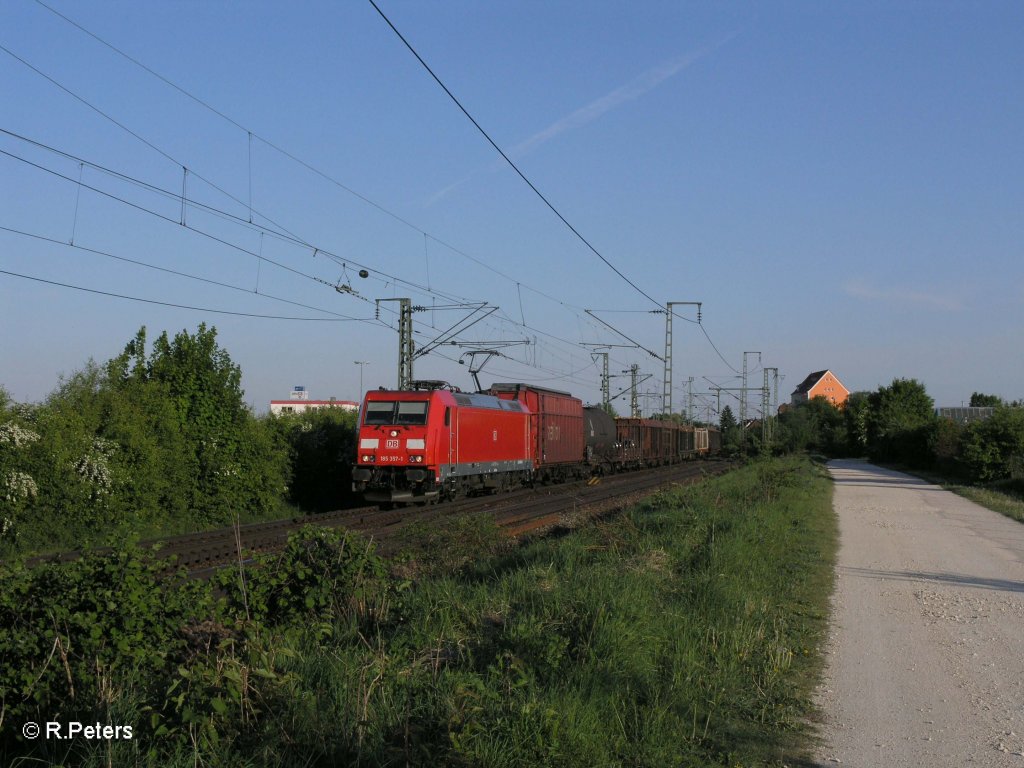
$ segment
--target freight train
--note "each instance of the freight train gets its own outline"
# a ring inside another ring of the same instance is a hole
[[[686,426],[667,420],[628,418],[614,419],[601,408],[587,407],[571,394],[525,384],[494,384],[487,391],[469,395],[441,381],[415,382],[410,390],[395,391],[383,389],[367,392],[360,414],[356,465],[353,470],[353,489],[369,502],[388,507],[398,504],[423,504],[522,486],[584,478],[607,473],[673,463],[721,451],[721,436],[715,428]]]

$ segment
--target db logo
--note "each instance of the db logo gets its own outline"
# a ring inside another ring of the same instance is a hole
[[[386,442],[386,449],[399,449],[399,440],[395,439],[387,439]]]
[[[498,439],[498,432],[497,430],[493,430],[493,441],[495,441],[495,443]]]

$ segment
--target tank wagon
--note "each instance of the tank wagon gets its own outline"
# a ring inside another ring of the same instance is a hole
[[[441,381],[414,382],[412,391],[379,390],[367,392],[360,414],[358,448],[352,488],[368,501],[387,506],[411,503],[420,504],[484,492],[673,463],[720,451],[721,440],[718,430],[679,424],[670,420],[623,418],[615,419],[598,407],[586,407],[571,394],[521,383],[497,383],[481,394],[464,393]]]

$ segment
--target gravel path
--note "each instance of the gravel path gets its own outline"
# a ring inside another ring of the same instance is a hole
[[[862,462],[839,460],[828,464],[835,483],[834,505],[840,521],[840,548],[825,676],[817,701],[824,718],[816,765],[896,768],[927,766],[1024,766],[1024,526],[923,481]]]

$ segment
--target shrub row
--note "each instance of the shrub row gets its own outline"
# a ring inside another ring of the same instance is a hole
[[[245,572],[226,569],[213,587],[158,580],[154,566],[129,555],[1,574],[0,625],[15,628],[0,637],[0,698],[6,713],[2,762],[22,757],[73,765],[359,765],[504,766],[679,765],[700,766],[778,765],[799,751],[795,737],[804,732],[816,647],[824,632],[835,534],[826,480],[806,462],[773,460],[698,486],[664,492],[624,516],[579,530],[576,534],[475,560],[450,556],[456,542],[440,537],[445,553],[422,553],[423,558],[461,563],[458,572],[406,580],[432,570],[406,561],[388,570],[359,539],[309,529],[292,540],[286,552]],[[67,719],[136,726],[132,742],[26,742],[16,736],[21,721]],[[489,538],[464,521],[455,529],[476,543]]]
[[[287,515],[287,502],[311,512],[338,508],[348,502],[348,466],[354,453],[355,415],[335,411],[257,419],[244,403],[240,370],[216,341],[216,331],[201,324],[196,333],[161,334],[148,353],[144,327],[120,354],[103,365],[92,363],[68,378],[40,405],[13,405],[0,389],[0,556],[65,547],[72,548],[227,525],[237,519],[250,520]]]

